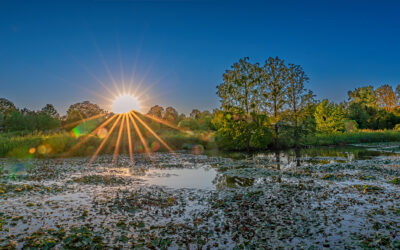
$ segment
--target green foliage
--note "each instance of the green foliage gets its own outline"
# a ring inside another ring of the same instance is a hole
[[[287,105],[286,118],[285,120],[292,124],[289,127],[292,132],[292,135],[294,139],[294,146],[299,147],[300,140],[302,136],[307,134],[310,132],[309,128],[312,120],[309,120],[308,117],[312,116],[312,109],[313,99],[314,95],[313,95],[312,91],[305,89],[304,85],[309,79],[301,67],[297,65],[289,65],[288,74],[287,80],[288,82],[285,99]]]
[[[44,131],[54,129],[60,127],[60,122],[58,119],[54,118],[44,113],[38,112],[31,112],[24,114],[18,111],[14,111],[7,116],[4,122],[4,126],[6,131]]]
[[[67,111],[67,120],[66,118],[67,123],[75,122],[86,118],[93,117],[93,116],[105,113],[106,112],[97,105],[98,104],[93,104],[88,101],[84,101],[84,102],[72,104]]]
[[[4,130],[4,114],[0,114],[0,131]]]
[[[344,130],[347,132],[356,132],[358,129],[358,125],[356,121],[352,120],[345,120],[344,123]]]
[[[12,112],[16,110],[16,109],[15,105],[10,101],[4,98],[0,98],[0,114],[4,114],[2,115],[7,116]]]
[[[323,134],[316,134],[312,136],[308,136],[308,137],[304,139],[303,143],[307,145],[336,145],[355,144],[362,143],[383,142],[400,141],[400,132],[393,130],[387,130],[383,131],[364,131],[350,132]]]
[[[161,119],[163,115],[164,111],[164,108],[160,107],[162,106],[156,105],[152,107],[151,107],[147,114],[158,118]]]
[[[368,128],[368,122],[370,117],[368,113],[364,107],[361,104],[357,103],[351,103],[348,108],[346,117],[350,119],[350,120],[354,120],[359,126],[359,128],[364,129]]]
[[[185,119],[181,121],[178,123],[178,127],[181,128],[189,130],[199,130],[200,128],[199,124],[195,119],[191,118],[185,118]]]
[[[217,93],[221,100],[221,104],[224,110],[239,109],[246,113],[257,112],[259,108],[259,103],[260,101],[258,87],[259,79],[258,81],[259,68],[257,64],[251,64],[248,60],[250,59],[246,57],[240,60],[232,65],[230,70],[227,70],[223,75],[223,83],[217,86]]]
[[[96,233],[93,233],[91,230],[84,226],[79,227],[81,228],[72,228],[70,233],[63,239],[63,244],[64,248],[69,249],[103,249],[104,247],[103,238],[100,234]]]
[[[46,104],[46,106],[42,108],[41,113],[45,114],[55,119],[58,119],[60,116],[55,108],[52,104]]]
[[[268,118],[264,115],[248,115],[243,112],[224,112],[220,111],[215,113],[214,117],[212,121],[213,125],[217,130],[215,140],[219,148],[226,150],[238,150],[261,149],[266,149],[272,140],[272,135],[268,127]]]
[[[291,64],[286,65],[284,61],[277,57],[273,58],[271,57],[266,60],[264,65],[261,68],[258,63],[252,64],[248,62],[249,58],[241,59],[230,68],[223,76],[224,82],[218,86],[218,94],[221,100],[221,106],[224,112],[241,113],[253,116],[266,115],[270,115],[269,124],[273,126],[274,144],[277,149],[279,146],[279,140],[282,124],[286,127],[290,126],[296,146],[304,133],[302,121],[305,117],[307,107],[312,103],[313,96],[312,92],[305,89],[304,83],[308,81],[308,77],[300,66]],[[235,138],[239,144],[235,147],[242,148],[249,148],[250,144],[249,137],[258,134],[265,134],[259,128],[240,120],[235,120],[234,124],[228,124],[230,121],[219,122],[225,125],[220,128],[217,133],[219,144],[223,145],[227,145],[222,138],[229,139]],[[247,135],[242,133],[250,133]]]
[[[178,124],[178,127],[184,129],[194,131],[199,130],[204,131],[213,129],[212,121],[213,117],[213,116],[210,112],[206,111],[202,112],[198,111],[200,112],[195,114],[197,115],[191,115],[190,117],[182,119]],[[190,114],[193,114],[193,110],[192,113]]]
[[[363,106],[371,107],[375,107],[376,105],[376,97],[375,92],[372,86],[366,86],[368,87],[364,87],[358,88],[353,91],[348,91],[348,95],[349,97],[350,103],[355,103],[359,104]]]
[[[314,114],[316,122],[316,128],[318,132],[325,133],[332,133],[340,131],[343,131],[344,127],[344,114],[343,110],[339,106],[332,103],[325,99],[316,106],[316,109]]]
[[[173,107],[167,107],[164,114],[163,119],[169,122],[174,123],[176,122],[179,114],[178,113]]]

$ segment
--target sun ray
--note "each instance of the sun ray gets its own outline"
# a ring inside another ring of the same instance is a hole
[[[135,130],[137,133],[144,148],[146,153],[149,157],[151,156],[150,153],[151,153],[146,141],[141,132],[138,126],[137,125],[136,121],[134,119],[131,114],[133,112],[129,112],[131,113],[128,113],[128,115],[130,119],[131,120]]]
[[[124,72],[124,67],[123,67],[121,51],[119,39],[118,32],[116,35],[116,42],[118,53],[120,67],[121,79],[122,89],[122,93],[126,93],[125,83]]]
[[[93,162],[96,158],[99,153],[105,144],[109,137],[110,136],[117,125],[122,116],[120,115],[118,115],[118,117],[116,121],[114,123],[110,129],[110,130],[106,136],[103,139],[101,143],[93,155],[89,162],[89,165],[93,163]]]
[[[64,128],[71,127],[78,125],[84,122],[85,122],[95,119],[102,117],[106,115],[107,114],[104,113],[96,115],[77,121],[73,122],[63,125]]]
[[[128,140],[129,150],[130,162],[132,166],[133,163],[133,154],[132,143],[131,136],[130,125],[128,117],[128,115],[126,115],[126,117],[125,122],[126,120],[127,134]]]
[[[94,74],[91,72],[89,70],[85,65],[81,64],[81,65],[88,74],[104,88],[107,92],[113,96],[117,96],[117,93],[113,92],[109,87]]]
[[[119,87],[118,86],[117,82],[115,81],[113,75],[112,77],[112,73],[105,60],[104,57],[96,43],[95,44],[96,48],[99,55],[102,63],[110,79],[116,90],[118,95],[121,95],[122,93]]]
[[[109,118],[94,130],[84,137],[84,138],[71,148],[65,153],[61,156],[63,157],[67,156],[72,152],[76,150],[78,148],[90,138],[90,136],[92,136],[96,134],[99,130],[103,128],[111,122],[117,115],[118,114],[114,114],[113,116]]]
[[[122,117],[122,121],[121,121],[119,130],[117,140],[115,147],[114,153],[113,156],[113,161],[112,159],[113,164],[115,164],[118,158],[119,152],[119,148],[122,135],[124,128],[126,115],[125,113],[121,115]]]
[[[143,115],[159,123],[163,124],[179,131],[187,133],[189,131],[187,131],[172,124],[166,121],[150,115],[149,114],[145,114]]]
[[[92,90],[88,90],[88,92],[101,98],[106,101],[106,102],[111,103],[118,97],[116,94],[113,94],[112,97],[108,97],[103,94],[97,92]]]
[[[136,112],[131,112],[136,119],[153,135],[158,141],[160,141],[161,144],[165,146],[164,147],[172,153],[175,154],[172,148],[170,148],[167,144],[167,143],[163,142],[165,141],[161,139],[147,124],[134,113]]]
[[[148,67],[142,78],[138,81],[136,82],[138,82],[135,89],[134,88],[134,93],[136,94],[138,90],[142,88],[142,85],[148,74],[151,72],[153,66],[152,64],[149,66]]]

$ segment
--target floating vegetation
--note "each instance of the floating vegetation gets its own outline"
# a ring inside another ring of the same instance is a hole
[[[400,177],[395,177],[389,182],[396,185],[400,185]]]
[[[131,165],[129,156],[121,156],[117,165],[112,164],[112,156],[101,156],[91,167],[87,167],[85,158],[30,160],[29,168],[10,179],[10,172],[5,171],[11,163],[7,160],[0,160],[1,171],[0,194],[0,248],[53,249],[96,249],[122,248],[175,249],[294,248],[398,248],[400,244],[400,209],[399,192],[400,160],[390,156],[377,156],[366,159],[353,159],[349,162],[339,162],[338,155],[346,155],[331,149],[333,161],[329,155],[304,157],[299,165],[283,154],[279,170],[275,156],[266,154],[236,158],[179,153],[175,156],[168,153],[156,153],[151,160],[135,154],[135,165]]]
[[[79,178],[74,178],[73,181],[74,182],[82,184],[102,185],[119,185],[128,184],[126,183],[130,181],[125,178],[118,177],[110,175],[85,175],[87,176],[77,177]]]

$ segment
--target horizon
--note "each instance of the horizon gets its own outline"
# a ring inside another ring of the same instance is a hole
[[[64,115],[70,104],[87,100],[106,109],[109,104],[101,96],[109,97],[106,89],[98,81],[102,82],[109,88],[113,88],[112,79],[120,85],[132,76],[135,83],[142,81],[142,88],[151,87],[146,93],[149,99],[145,112],[152,106],[174,107],[181,113],[189,114],[192,109],[211,110],[221,107],[216,93],[216,86],[222,82],[222,74],[241,58],[250,56],[250,61],[262,63],[269,57],[278,56],[288,62],[301,65],[310,78],[307,88],[312,90],[319,100],[327,98],[335,102],[347,100],[347,91],[363,86],[388,84],[394,87],[400,83],[400,74],[398,70],[400,50],[395,48],[399,35],[398,28],[400,21],[396,16],[397,3],[392,1],[381,2],[341,1],[319,3],[315,1],[274,3],[270,2],[252,1],[247,5],[241,1],[87,1],[78,5],[62,1],[56,2],[44,1],[39,3],[2,1],[0,5],[0,55],[0,87],[1,97],[9,99],[19,108],[39,109],[48,103],[53,104],[60,113]]]

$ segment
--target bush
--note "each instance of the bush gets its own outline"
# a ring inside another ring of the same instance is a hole
[[[352,120],[345,120],[344,123],[344,127],[346,132],[356,132],[358,128],[358,125],[356,121]]]
[[[218,147],[223,150],[235,150],[266,149],[272,140],[272,135],[267,126],[267,117],[263,115],[252,115],[246,114],[240,111],[236,112],[215,112],[212,122],[213,126],[217,129],[215,140]]]

